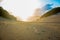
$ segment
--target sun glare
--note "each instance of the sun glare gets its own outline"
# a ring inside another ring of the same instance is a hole
[[[39,3],[38,0],[3,0],[2,4],[3,8],[4,8],[9,11],[12,12],[13,15],[16,16],[20,17],[20,19],[22,19],[24,21],[30,16],[34,13],[35,9],[39,7]]]

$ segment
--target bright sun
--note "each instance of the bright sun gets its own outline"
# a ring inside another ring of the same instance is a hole
[[[11,12],[13,12],[11,13],[15,16],[17,16],[23,19],[24,22],[29,16],[30,16],[34,13],[35,9],[39,7],[39,3],[38,0],[3,0],[2,5],[5,9]]]

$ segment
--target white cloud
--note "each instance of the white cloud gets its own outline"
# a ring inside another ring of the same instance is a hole
[[[7,10],[13,12],[13,15],[18,16],[23,19],[25,19],[29,16],[31,16],[34,12],[35,9],[39,7],[39,5],[38,0],[5,0],[2,2],[2,6]]]

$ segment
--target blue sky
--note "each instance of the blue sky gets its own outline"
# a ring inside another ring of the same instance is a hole
[[[40,3],[41,1],[43,5],[49,4],[53,4],[53,8],[54,7],[60,6],[60,0],[39,0]]]
[[[53,6],[52,8],[53,4],[47,4],[45,5],[41,8],[43,12],[44,11],[49,10],[53,8]]]
[[[43,8],[45,11],[53,8],[54,7],[60,6],[60,0],[4,0],[0,3],[0,7],[1,6],[8,11],[13,15],[17,17],[22,18],[24,20],[33,15],[36,9],[39,8]],[[54,5],[51,5],[52,4]]]
[[[42,10],[44,12],[48,10],[52,9],[56,7],[60,7],[60,0],[39,0],[40,6],[40,7]]]

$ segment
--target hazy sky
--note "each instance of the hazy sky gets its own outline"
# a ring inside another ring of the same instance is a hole
[[[23,19],[25,20],[27,18],[33,14],[36,8],[40,8],[48,4],[53,4],[52,7],[60,6],[60,0],[3,0],[1,4],[3,7],[4,8],[9,11],[12,12],[13,15],[18,16]],[[48,8],[48,7],[47,6],[47,8]]]
[[[29,16],[31,16],[34,12],[35,9],[38,8],[39,3],[38,0],[3,0],[2,5],[5,9],[12,12],[14,14],[12,15],[18,16],[23,19],[25,19]]]

